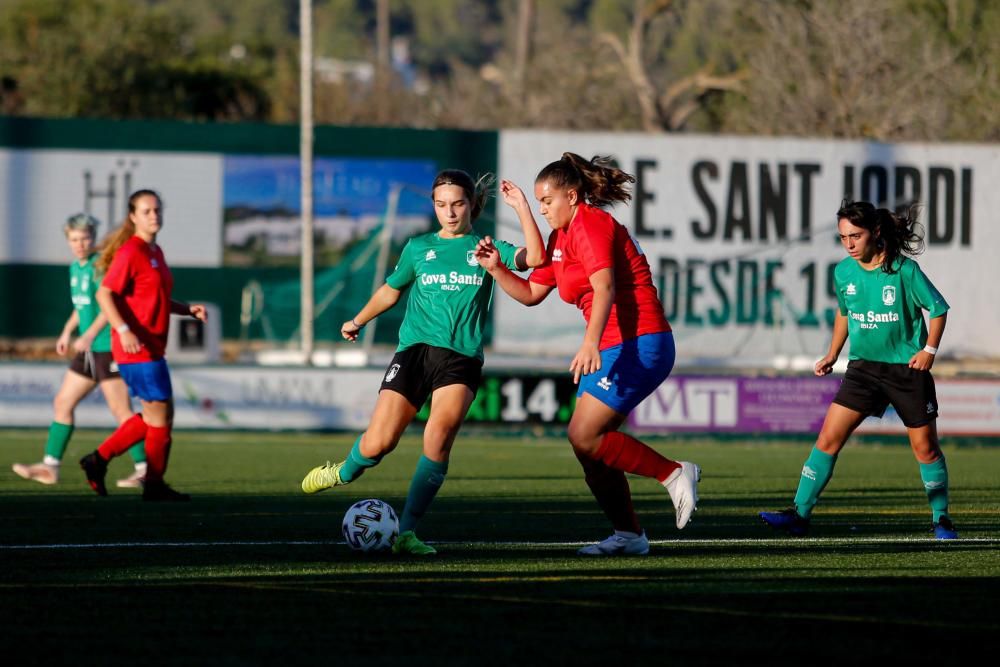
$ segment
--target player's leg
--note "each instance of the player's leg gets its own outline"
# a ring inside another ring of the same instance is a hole
[[[832,477],[838,455],[850,436],[866,417],[865,414],[833,402],[828,410],[816,442],[801,470],[799,482],[792,507],[782,511],[762,512],[758,515],[767,525],[787,532],[793,536],[803,536],[808,530],[811,514],[821,494]]]
[[[74,412],[76,407],[90,392],[97,385],[93,379],[71,368],[66,373],[53,402],[53,420],[49,428],[42,462],[30,465],[15,463],[12,467],[13,471],[22,478],[34,480],[47,485],[58,483],[61,462],[74,429]]]
[[[418,539],[414,532],[418,523],[429,508],[446,478],[451,450],[461,425],[475,396],[474,390],[464,384],[452,384],[435,389],[432,394],[430,415],[424,429],[423,450],[411,480],[405,505],[400,516],[400,536],[394,547],[394,552],[415,555],[433,555],[435,550]]]
[[[375,466],[396,447],[401,436],[416,414],[417,408],[403,395],[393,390],[383,389],[379,394],[368,427],[355,441],[345,460],[333,464],[329,463],[312,469],[304,478],[301,485],[304,492],[311,494],[336,486],[350,483],[359,477],[368,469]]]
[[[99,385],[109,409],[119,426],[133,417],[127,386],[118,373],[110,374],[100,381]],[[144,443],[142,440],[129,448],[128,452],[134,463],[133,473],[127,477],[117,480],[116,485],[121,488],[141,488],[147,469],[147,460]]]
[[[147,459],[147,468],[142,497],[143,501],[164,502],[190,501],[190,495],[178,492],[168,485],[164,480],[172,445],[172,430],[174,414],[174,405],[172,397],[165,392],[160,392],[160,400],[149,400],[141,399],[142,417],[147,425],[145,444]]]
[[[939,444],[935,421],[918,427],[908,427],[907,431],[911,447],[919,465],[921,479],[932,511],[932,520],[935,534],[938,539],[956,539],[958,535],[948,511],[949,507],[949,480],[946,460]]]

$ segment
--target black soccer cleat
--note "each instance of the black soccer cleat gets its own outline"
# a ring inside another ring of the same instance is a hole
[[[156,502],[186,502],[191,500],[190,495],[176,491],[163,481],[146,480],[142,496],[143,501]]]
[[[105,483],[105,479],[107,471],[108,462],[102,458],[96,450],[81,459],[79,463],[85,474],[89,485],[98,495],[104,497],[108,495]]]

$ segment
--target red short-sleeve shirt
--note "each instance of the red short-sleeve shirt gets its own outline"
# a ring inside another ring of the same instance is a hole
[[[572,222],[565,228],[552,231],[548,241],[546,261],[529,275],[529,281],[558,289],[561,298],[582,310],[585,319],[589,324],[593,299],[590,276],[602,269],[612,268],[615,281],[615,299],[599,347],[605,349],[644,334],[671,331],[652,280],[652,275],[646,258],[625,227],[604,210],[581,203]]]
[[[137,354],[129,354],[123,350],[118,332],[112,331],[112,354],[116,363],[135,363],[157,360],[164,356],[170,319],[173,278],[159,246],[147,243],[137,236],[133,236],[118,249],[102,282],[113,294],[117,308],[132,332],[137,336],[142,346]]]

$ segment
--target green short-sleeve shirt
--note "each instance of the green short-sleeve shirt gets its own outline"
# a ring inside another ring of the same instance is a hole
[[[79,318],[79,323],[78,327],[81,334],[86,331],[100,314],[100,309],[96,299],[96,293],[101,282],[95,278],[95,262],[99,255],[94,254],[82,265],[75,260],[69,267],[71,300]],[[111,348],[110,326],[105,325],[94,339],[91,346],[93,352],[110,352]]]
[[[927,311],[932,319],[948,312],[949,306],[915,261],[902,256],[895,264],[896,271],[888,274],[881,267],[866,271],[855,259],[848,257],[835,267],[835,281],[840,312],[848,318],[848,332],[850,343],[850,359],[906,364],[926,344],[927,330],[922,311]]]
[[[429,233],[411,239],[404,248],[398,264],[386,282],[398,291],[412,285],[399,335],[398,352],[420,343],[450,349],[461,354],[483,360],[482,339],[492,298],[494,280],[475,260],[474,253],[480,236],[473,234],[452,238],[442,238],[436,233]],[[516,246],[502,241],[494,241],[503,264],[515,270]]]

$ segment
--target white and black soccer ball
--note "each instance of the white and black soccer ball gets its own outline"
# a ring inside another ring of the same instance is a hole
[[[362,552],[374,552],[387,550],[393,545],[399,535],[399,523],[396,513],[388,503],[378,499],[366,499],[355,503],[347,510],[342,523],[342,533],[349,547],[354,550]]]

